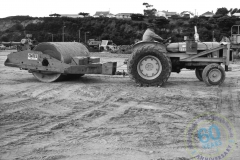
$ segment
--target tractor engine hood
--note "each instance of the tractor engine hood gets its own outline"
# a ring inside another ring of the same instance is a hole
[[[167,51],[170,52],[174,53],[177,52],[186,52],[186,42],[180,42],[178,43],[170,43],[167,47]],[[221,44],[218,42],[198,42],[197,46],[197,50],[201,50],[201,51],[215,48],[220,46]]]

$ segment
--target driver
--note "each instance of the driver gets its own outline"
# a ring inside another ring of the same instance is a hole
[[[163,41],[163,38],[162,38],[156,34],[154,32],[154,25],[152,24],[150,24],[146,27],[148,27],[144,34],[143,33],[142,41]]]

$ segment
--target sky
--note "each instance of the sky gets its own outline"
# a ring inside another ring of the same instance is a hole
[[[48,17],[50,13],[67,14],[77,14],[80,12],[84,12],[89,13],[93,16],[96,11],[109,11],[114,14],[121,13],[143,13],[143,9],[145,9],[145,6],[141,5],[145,2],[151,5],[159,11],[166,10],[173,12],[181,13],[183,11],[190,11],[199,15],[200,15],[208,11],[216,12],[217,8],[225,7],[229,9],[231,8],[240,7],[240,0],[1,0],[0,3],[1,8],[0,11],[0,18],[11,16],[22,15],[28,15],[34,17]]]

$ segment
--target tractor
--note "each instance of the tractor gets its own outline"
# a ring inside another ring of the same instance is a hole
[[[175,72],[180,73],[181,69],[185,68],[188,69],[195,70],[196,77],[201,81],[204,81],[206,85],[219,85],[223,83],[225,79],[225,71],[228,71],[228,66],[233,59],[233,49],[240,49],[240,41],[239,26],[233,26],[234,28],[238,28],[238,32],[235,34],[232,33],[232,39],[235,40],[231,43],[205,42],[199,41],[199,36],[195,25],[195,32],[194,39],[190,39],[187,37],[185,37],[185,42],[175,43],[167,43],[165,44],[157,42],[140,42],[136,43],[133,47],[133,51],[128,61],[128,73],[131,79],[132,79],[138,84],[142,86],[162,86],[168,79],[171,73],[171,72]],[[224,69],[221,64],[225,65]]]
[[[228,66],[233,59],[233,50],[238,51],[240,47],[240,41],[239,26],[232,26],[237,28],[237,32],[232,34],[233,43],[203,42],[199,41],[199,37],[197,32],[197,28],[195,26],[195,32],[194,39],[191,39],[185,36],[185,42],[174,43],[144,42],[138,42],[133,47],[132,52],[127,64],[128,69],[128,73],[131,79],[141,86],[162,86],[168,79],[172,71],[179,73],[183,68],[195,70],[196,77],[201,81],[204,81],[206,85],[221,85],[225,79],[225,73],[228,69]],[[80,77],[86,74],[100,74],[115,75],[117,63],[115,62],[100,63],[100,58],[94,57],[90,57],[88,49],[83,44],[74,42],[45,42],[39,44],[32,50],[27,50],[15,52],[9,54],[5,63],[6,66],[17,67],[21,69],[26,70],[34,75],[39,81],[46,82],[53,82],[61,79],[65,77]],[[225,65],[224,69],[221,65]]]

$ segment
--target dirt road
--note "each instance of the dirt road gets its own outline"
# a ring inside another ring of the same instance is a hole
[[[236,147],[229,159],[236,160],[240,159],[239,145],[240,135],[240,71],[232,72],[227,72],[227,78],[222,86],[206,87],[204,83],[197,80],[193,71],[184,71],[179,74],[173,73],[164,87],[159,88],[155,87],[137,87],[128,77],[116,76],[108,76],[88,75],[76,80],[51,83],[42,83],[36,80],[31,74],[26,71],[22,71],[16,68],[6,67],[3,64],[8,53],[0,51],[0,159],[43,159],[47,160],[64,159],[72,159],[93,160],[102,159],[106,160],[121,159],[146,160],[150,159],[157,160],[179,160],[194,159],[188,152],[188,149],[185,144],[185,130],[187,126],[194,117],[202,113],[211,112],[218,113],[224,116],[230,120],[236,130],[236,139],[235,143]],[[113,55],[99,54],[103,59],[103,61],[113,60],[117,60],[121,66],[127,55]]]

